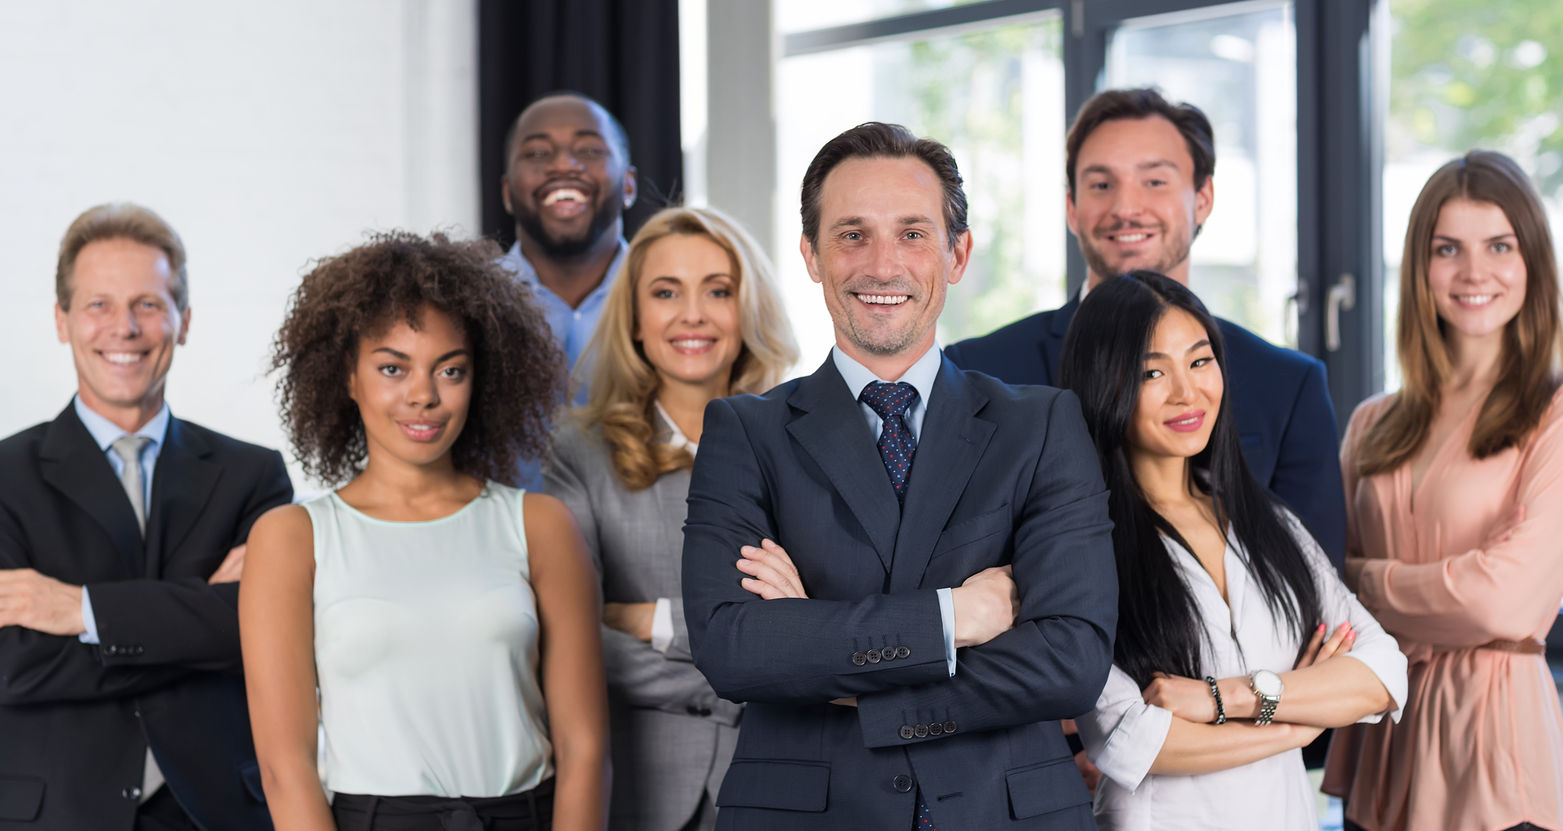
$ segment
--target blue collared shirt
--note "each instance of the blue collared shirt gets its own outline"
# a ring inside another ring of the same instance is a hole
[[[137,435],[150,440],[142,450],[139,461],[142,469],[143,505],[150,509],[152,504],[151,493],[155,469],[171,417],[171,412],[166,402],[153,418],[134,433],[130,434],[84,404],[78,395],[72,400],[76,415],[105,455],[118,479],[123,473],[125,462],[112,448],[113,443],[124,435]],[[92,644],[99,644],[99,637],[88,591],[84,585],[82,592],[81,609],[85,632],[78,637],[81,642]]]
[[[569,370],[575,368],[583,351],[590,339],[603,309],[608,291],[616,279],[627,254],[628,245],[621,239],[616,255],[609,266],[600,285],[585,297],[578,307],[572,307],[538,280],[536,269],[522,254],[517,241],[499,261],[531,289],[542,309],[555,338],[566,354]],[[583,373],[576,397],[578,404],[585,401],[586,385]]]
[[[572,307],[541,282],[534,267],[522,254],[517,241],[500,260],[500,264],[514,273],[521,282],[530,288],[544,314],[555,340],[565,353],[574,393],[572,404],[579,406],[586,404],[588,391],[589,367],[578,367],[578,362],[594,331],[605,304],[607,295],[622,266],[628,251],[628,245],[621,239],[615,256],[608,268],[600,285],[587,295],[577,307]],[[543,487],[540,459],[521,459],[518,465],[516,486],[529,491],[541,491]]]
[[[831,353],[836,369],[845,382],[852,397],[858,399],[863,389],[872,381],[890,382],[901,381],[911,384],[918,394],[906,412],[905,419],[914,441],[918,440],[934,385],[942,362],[942,351],[936,346],[931,347],[898,379],[879,378],[871,371],[849,356],[838,346],[834,346]],[[937,590],[945,644],[948,672],[951,677],[955,675],[957,663],[956,647],[954,641],[954,618],[952,588],[946,587]],[[868,404],[859,401],[859,405],[873,436],[878,437],[883,430],[883,421]],[[914,455],[913,474],[917,470]]]

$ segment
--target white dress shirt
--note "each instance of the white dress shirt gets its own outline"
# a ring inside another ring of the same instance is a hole
[[[1095,812],[1101,829],[1144,831],[1182,829],[1252,831],[1259,828],[1316,831],[1315,798],[1298,748],[1245,765],[1212,773],[1182,776],[1149,774],[1150,767],[1162,749],[1173,718],[1171,711],[1145,703],[1137,684],[1115,664],[1094,710],[1076,721],[1088,755],[1103,774],[1096,791]],[[1229,530],[1224,563],[1230,607],[1196,557],[1173,540],[1162,539],[1191,592],[1206,633],[1201,672],[1216,678],[1245,676],[1263,668],[1279,673],[1292,670],[1301,645],[1293,632],[1272,615],[1256,580],[1246,567],[1246,555]],[[1349,620],[1357,636],[1349,655],[1365,664],[1387,688],[1394,702],[1391,715],[1397,722],[1407,694],[1407,663],[1394,638],[1383,630],[1339,578],[1318,545],[1290,513],[1288,523],[1312,567],[1325,623],[1330,631]],[[1378,722],[1382,713],[1361,718],[1362,723]]]

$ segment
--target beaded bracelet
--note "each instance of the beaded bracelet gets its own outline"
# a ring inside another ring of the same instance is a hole
[[[1226,719],[1223,703],[1216,679],[1211,676],[1205,676],[1204,680],[1208,683],[1215,702],[1216,710],[1216,717],[1213,723],[1217,725],[1225,724]]]

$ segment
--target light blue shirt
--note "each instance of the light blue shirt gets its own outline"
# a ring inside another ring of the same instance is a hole
[[[522,254],[518,242],[512,245],[500,262],[530,288],[540,305],[555,338],[566,354],[569,369],[574,369],[593,332],[604,307],[607,294],[616,279],[627,254],[628,246],[621,240],[616,254],[609,266],[600,285],[585,297],[578,307],[572,307],[541,282],[534,267]],[[583,375],[576,403],[584,403],[586,388]]]
[[[905,412],[905,420],[915,442],[919,439],[929,400],[942,362],[942,351],[935,346],[928,349],[899,379],[883,379],[846,354],[838,346],[834,346],[831,353],[836,369],[845,382],[852,397],[857,400],[865,387],[873,381],[890,382],[900,381],[912,384],[918,395]],[[956,673],[957,657],[954,639],[954,618],[952,588],[937,589],[946,652],[948,673],[952,678]],[[883,421],[869,405],[859,401],[859,405],[873,436],[877,439],[883,428]],[[915,454],[912,473],[907,485],[911,487],[916,475]]]
[[[587,400],[589,368],[582,367],[576,372],[578,362],[594,331],[603,309],[610,288],[616,279],[627,255],[628,245],[621,239],[615,256],[608,268],[600,285],[587,295],[577,307],[573,307],[540,282],[534,267],[522,254],[517,241],[498,262],[513,273],[521,282],[529,287],[543,312],[555,340],[565,353],[574,393],[572,404],[582,406]],[[523,459],[518,463],[517,487],[530,491],[541,491],[543,487],[540,459]]]
[[[92,410],[77,395],[72,401],[77,416],[107,458],[117,478],[123,475],[125,462],[112,449],[113,442],[124,436],[133,435],[149,438],[148,444],[142,449],[139,461],[142,471],[143,503],[149,510],[152,504],[151,495],[154,472],[171,417],[171,413],[166,401],[154,417],[133,434],[129,434],[106,418]],[[100,642],[88,591],[84,585],[82,592],[81,609],[85,632],[78,637],[82,643],[96,644]]]

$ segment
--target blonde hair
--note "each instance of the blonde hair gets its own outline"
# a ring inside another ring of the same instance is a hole
[[[62,310],[69,310],[73,292],[73,272],[76,260],[82,249],[92,242],[121,238],[161,250],[166,255],[171,276],[169,290],[179,311],[189,308],[185,249],[179,236],[163,218],[144,206],[127,202],[101,204],[90,208],[77,217],[67,229],[61,242],[57,261],[56,278],[57,303]]]
[[[637,328],[636,305],[637,290],[649,249],[655,242],[672,235],[696,235],[708,238],[726,251],[733,264],[742,345],[731,370],[728,394],[760,393],[778,384],[797,359],[798,351],[769,260],[751,236],[731,218],[714,208],[669,207],[654,214],[631,240],[621,273],[609,291],[599,322],[580,363],[591,368],[588,401],[576,414],[585,427],[600,426],[611,453],[615,473],[628,490],[648,488],[663,473],[692,467],[693,459],[688,452],[655,442],[653,413],[659,377],[633,336]]]
[[[1365,476],[1393,469],[1410,460],[1426,440],[1439,402],[1441,386],[1452,374],[1451,359],[1429,280],[1434,231],[1444,204],[1459,198],[1498,206],[1513,228],[1526,271],[1525,297],[1521,309],[1505,326],[1499,379],[1483,403],[1467,449],[1473,458],[1482,459],[1519,444],[1539,423],[1558,385],[1556,374],[1560,336],[1558,271],[1550,232],[1541,199],[1519,166],[1501,153],[1475,150],[1446,164],[1430,177],[1412,208],[1401,265],[1397,348],[1404,384],[1384,414],[1365,435],[1357,473]]]

